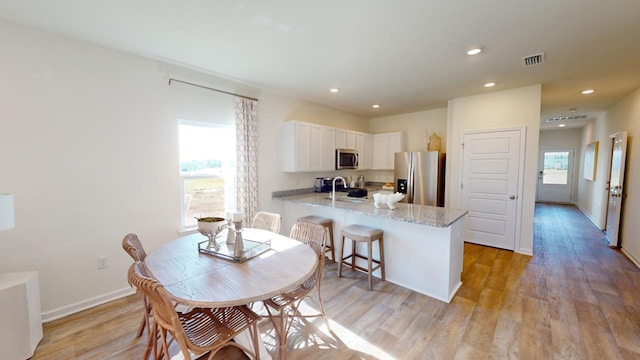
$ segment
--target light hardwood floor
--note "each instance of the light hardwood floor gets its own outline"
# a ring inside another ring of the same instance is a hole
[[[535,207],[534,258],[494,248],[465,244],[463,285],[451,303],[447,304],[387,282],[374,281],[374,291],[368,291],[365,275],[347,270],[344,278],[336,278],[336,264],[327,265],[323,282],[323,295],[333,332],[327,332],[321,319],[297,326],[289,338],[288,359],[640,359],[640,270],[619,251],[608,248],[603,234],[574,206],[539,204]],[[142,304],[136,296],[130,296],[44,325],[45,336],[32,359],[140,359],[144,349],[144,339],[134,339]],[[274,356],[273,332],[267,320],[261,324],[267,346]],[[244,355],[232,349],[217,354],[216,359],[245,359]]]

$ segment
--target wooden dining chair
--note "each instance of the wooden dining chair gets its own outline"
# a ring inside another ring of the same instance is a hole
[[[122,246],[125,251],[132,257],[134,261],[143,261],[146,257],[146,253],[137,235],[132,233],[125,235],[122,241]],[[144,294],[142,294],[142,298],[144,303],[144,310],[143,317],[138,328],[137,332],[136,337],[140,337],[146,328],[149,337],[150,331],[150,324],[149,319],[152,315],[151,306]]]
[[[259,211],[254,217],[253,222],[251,227],[270,231],[275,233],[279,233],[281,225],[281,214],[272,213],[264,211]]]
[[[129,282],[145,294],[152,305],[154,321],[152,328],[152,334],[156,339],[158,334],[161,342],[161,348],[154,343],[154,359],[170,358],[168,349],[169,345],[168,336],[169,334],[178,345],[185,360],[190,360],[192,353],[198,357],[207,352],[211,352],[207,358],[211,360],[219,350],[227,346],[233,346],[238,348],[255,359],[259,359],[259,335],[257,325],[259,317],[245,306],[239,306],[220,308],[193,308],[184,313],[176,311],[169,294],[161,284],[150,275],[144,263],[137,261],[130,266],[128,273]],[[250,331],[249,335],[252,341],[253,349],[249,349],[232,340],[233,338],[246,330]]]
[[[325,235],[326,233],[325,228],[321,225],[309,222],[297,221],[292,228],[289,237],[299,241],[309,246],[316,252],[318,259],[318,266],[315,272],[300,285],[293,290],[276,296],[263,302],[279,339],[279,348],[280,358],[284,359],[286,351],[287,336],[290,328],[295,318],[305,318],[322,316],[328,328],[330,328],[323,301],[321,295],[321,283],[325,259],[324,252],[326,239]],[[299,306],[304,298],[309,298],[314,301],[312,295],[316,296],[315,300],[320,308],[320,314],[304,315],[299,311]]]

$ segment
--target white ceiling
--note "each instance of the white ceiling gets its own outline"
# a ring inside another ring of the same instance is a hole
[[[168,0],[0,0],[0,18],[40,28],[98,44],[206,70],[212,73],[342,110],[368,118],[444,107],[449,99],[536,84],[543,84],[541,125],[549,117],[596,113],[603,110],[640,85],[640,0],[494,0],[472,1],[438,0],[336,0],[314,1],[286,0],[251,0],[247,1],[213,0],[172,1]],[[527,69],[520,58],[542,52],[546,53],[546,63]],[[476,57],[465,56],[465,50],[480,45],[484,51]],[[587,87],[597,91],[588,97],[579,93]],[[483,84],[490,81],[498,83],[494,88],[486,89]],[[339,94],[328,93],[330,87],[339,87]],[[381,109],[371,109],[373,103],[381,104]]]

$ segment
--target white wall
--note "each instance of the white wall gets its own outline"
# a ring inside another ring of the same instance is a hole
[[[582,144],[583,149],[588,143],[599,141],[599,148],[595,182],[580,179],[579,186],[579,205],[601,228],[605,228],[607,196],[606,185],[608,180],[612,145],[609,135],[622,131],[628,131],[628,142],[625,177],[624,184],[626,197],[623,201],[623,209],[620,233],[622,248],[636,263],[640,265],[640,239],[637,235],[640,231],[640,224],[637,220],[637,215],[640,211],[640,202],[636,196],[640,186],[640,147],[635,142],[635,136],[640,133],[640,87],[632,92],[601,115],[583,129]]]
[[[425,151],[428,141],[427,137],[435,133],[442,138],[442,151],[445,152],[446,146],[447,120],[447,108],[436,109],[404,114],[383,117],[373,118],[369,120],[369,132],[374,134],[399,131],[405,132],[406,151]]]
[[[252,88],[223,79],[137,56],[77,41],[29,28],[0,22],[0,45],[3,49],[0,64],[4,77],[0,85],[0,163],[4,167],[0,179],[0,191],[15,193],[16,228],[0,233],[0,272],[39,270],[42,307],[45,321],[129,292],[125,272],[132,261],[121,248],[121,239],[129,232],[137,233],[148,251],[176,237],[180,224],[180,206],[177,119],[212,121],[230,116],[229,104],[234,98],[209,91],[178,84],[167,86],[168,76],[259,98],[260,140],[259,171],[259,201],[262,208],[271,209],[277,206],[271,199],[271,191],[299,187],[311,187],[314,174],[294,175],[283,173],[276,161],[279,141],[276,135],[283,120],[292,119],[338,123],[366,128],[366,120],[330,109]],[[97,270],[97,256],[109,257],[109,269]]]
[[[608,136],[608,131],[606,127],[607,117],[607,113],[603,112],[598,115],[595,120],[583,127],[581,137],[581,154],[584,156],[587,145],[597,140],[599,145],[596,163],[596,178],[592,181],[584,179],[581,175],[583,171],[583,164],[580,164],[580,168],[578,180],[578,192],[577,196],[578,200],[576,204],[592,221],[595,225],[604,230],[606,219],[607,198],[606,183],[608,180],[609,165],[611,149],[611,141]]]
[[[448,144],[447,149],[447,183],[450,190],[446,195],[448,207],[459,207],[460,201],[460,185],[461,179],[460,168],[461,156],[460,145],[463,132],[470,131],[526,127],[524,175],[521,191],[521,220],[516,240],[516,252],[527,254],[533,254],[533,224],[535,200],[535,191],[537,180],[537,169],[541,92],[541,86],[537,85],[518,89],[495,92],[476,96],[457,98],[449,102],[447,140]]]
[[[368,132],[375,134],[400,131],[404,133],[405,147],[406,151],[425,151],[428,143],[428,137],[434,133],[441,137],[441,151],[446,152],[447,109],[447,107],[410,113],[369,119],[369,127]],[[394,182],[393,171],[383,170],[370,170],[367,175],[369,180],[381,182]]]
[[[582,158],[581,150],[582,138],[582,128],[575,128],[573,129],[557,129],[540,131],[539,146],[539,150],[574,149],[574,155],[571,166],[573,170],[572,187],[572,193],[571,195],[572,203],[576,202],[578,190],[578,179],[582,176],[581,163],[580,159]]]

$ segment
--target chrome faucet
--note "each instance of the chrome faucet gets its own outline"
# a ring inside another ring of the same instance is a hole
[[[343,187],[346,182],[346,181],[343,177],[339,176],[338,176],[334,178],[332,184],[332,202],[335,202],[336,196],[336,190],[335,188],[336,180],[341,179],[343,182]]]

